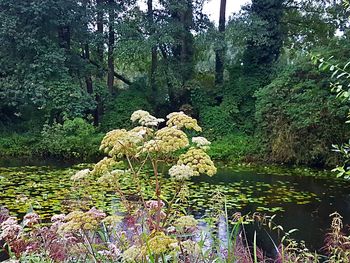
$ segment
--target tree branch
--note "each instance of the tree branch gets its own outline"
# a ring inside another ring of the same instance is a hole
[[[132,81],[128,79],[124,76],[114,71],[113,75],[118,79],[122,81],[126,84],[128,85],[132,85]],[[97,68],[101,68],[106,72],[107,72],[109,71],[94,61],[90,59],[89,58],[88,62],[93,65],[97,67]]]

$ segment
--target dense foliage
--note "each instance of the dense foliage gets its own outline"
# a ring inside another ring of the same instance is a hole
[[[334,170],[347,179],[350,175],[349,115],[350,89],[349,0],[252,0],[226,20],[226,0],[220,0],[219,27],[203,13],[204,0],[30,0],[22,1],[0,0],[0,157],[52,158],[71,160],[91,160],[103,154],[107,155],[90,169],[81,170],[72,176],[72,193],[76,200],[66,204],[69,213],[53,216],[51,223],[42,226],[38,214],[32,211],[26,214],[21,222],[0,206],[0,243],[8,255],[23,262],[252,262],[349,262],[349,236],[343,233],[342,217],[334,212],[330,232],[326,235],[323,256],[310,252],[303,243],[299,244],[286,233],[271,255],[258,247],[255,231],[252,240],[246,235],[245,226],[249,224],[274,230],[283,231],[283,227],[273,225],[272,219],[255,213],[251,216],[227,215],[227,198],[218,193],[210,199],[209,217],[200,222],[187,212],[185,206],[193,178],[200,175],[214,176],[217,170],[211,158],[222,161],[278,163],[323,167],[344,164]],[[97,202],[93,195],[100,186],[106,188],[115,200],[115,211],[109,216],[85,201]],[[284,192],[268,191],[281,199],[289,200]],[[234,187],[234,192],[247,202],[253,201]],[[41,183],[34,180],[30,187],[30,196]],[[40,197],[42,201],[50,199],[52,189]],[[13,194],[17,184],[10,182],[8,191]],[[24,193],[17,202],[29,202]],[[162,184],[162,180],[173,180],[172,186]],[[297,194],[298,205],[306,205]],[[63,190],[71,184],[59,183]],[[205,137],[197,137],[203,128]],[[139,126],[128,123],[132,111],[131,120]],[[225,239],[218,235],[225,231]],[[201,232],[203,225],[209,229]]]
[[[117,212],[110,215],[93,207],[87,210],[82,199],[70,206],[70,213],[53,215],[50,223],[42,224],[40,216],[32,211],[25,214],[21,222],[6,209],[0,207],[0,241],[4,243],[4,251],[8,258],[22,262],[189,262],[239,262],[254,263],[272,261],[287,263],[317,262],[324,257],[330,262],[347,262],[349,258],[349,236],[343,233],[342,217],[337,213],[332,214],[332,226],[325,238],[324,256],[311,251],[291,238],[292,231],[284,232],[282,227],[274,224],[273,217],[265,216],[255,213],[251,216],[243,216],[239,213],[234,214],[232,218],[228,216],[226,198],[217,192],[210,210],[210,216],[201,222],[181,208],[181,204],[186,203],[190,195],[189,188],[190,178],[201,175],[215,176],[217,169],[207,153],[211,144],[205,137],[196,137],[188,135],[203,131],[196,120],[181,112],[170,113],[163,129],[158,126],[166,120],[157,118],[146,111],[138,110],[131,115],[131,120],[139,125],[129,130],[116,129],[106,133],[99,148],[107,155],[90,169],[84,169],[77,172],[71,177],[77,190],[87,188],[91,184],[96,183],[113,191],[118,199]],[[257,224],[266,231],[283,231],[283,237],[271,256],[258,246],[256,229],[251,243],[245,228]],[[161,170],[170,176],[165,179],[174,181],[174,189],[170,190],[170,198],[166,198],[164,185],[160,183]],[[65,127],[50,127],[60,134],[61,128],[68,133],[75,124],[83,124],[81,118],[67,123]],[[217,225],[222,225],[225,230],[217,232]],[[89,131],[89,126],[81,131]],[[165,163],[168,168],[160,167]]]
[[[333,161],[334,155],[330,150],[331,144],[344,142],[348,135],[348,129],[345,123],[348,106],[343,104],[334,97],[329,88],[330,78],[325,74],[320,73],[309,60],[303,58],[298,60],[292,65],[284,68],[270,84],[259,90],[255,93],[256,99],[256,118],[259,132],[261,137],[265,139],[265,146],[269,153],[268,157],[275,161],[285,163],[304,163],[313,165],[322,164]]]
[[[249,159],[286,163],[294,163],[320,166],[333,164],[338,157],[331,149],[331,145],[341,143],[347,136],[344,121],[347,105],[335,102],[328,86],[332,78],[327,72],[320,73],[316,65],[311,65],[309,54],[318,54],[326,58],[334,56],[336,65],[345,66],[348,56],[348,8],[340,1],[321,0],[293,1],[252,0],[238,13],[231,15],[229,20],[225,19],[226,1],[221,1],[219,29],[203,12],[203,1],[191,0],[175,1],[171,0],[123,1],[108,0],[54,1],[48,0],[43,3],[0,0],[0,109],[1,155],[53,155],[60,158],[68,156],[71,149],[63,145],[87,143],[95,146],[99,138],[93,134],[124,126],[129,112],[141,108],[165,117],[169,112],[181,110],[190,115],[198,118],[207,135],[219,148],[228,145],[226,151],[219,151],[215,158],[235,160]],[[85,132],[76,131],[75,135],[84,137],[71,143],[66,137],[58,135],[65,132],[64,121],[81,118],[96,126],[89,137]],[[81,152],[73,155],[84,157],[96,155],[92,148],[79,147]],[[231,150],[228,141],[238,142],[244,139],[241,151]],[[56,129],[61,129],[55,136],[56,146],[46,137]],[[41,146],[39,150],[32,146],[34,141]]]

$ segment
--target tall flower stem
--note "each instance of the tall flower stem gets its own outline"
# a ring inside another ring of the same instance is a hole
[[[177,197],[179,192],[181,188],[181,185],[178,185],[177,190],[176,188],[175,193],[172,199],[171,200],[168,204],[168,209],[167,207],[165,218],[164,218],[162,226],[164,227],[166,223],[167,219],[168,220],[170,213],[171,210],[176,198]]]
[[[129,167],[132,172],[134,179],[137,185],[137,190],[139,194],[141,199],[144,206],[146,205],[145,200],[143,196],[141,184],[139,177],[139,174],[142,168],[146,162],[147,161],[147,157],[144,161],[140,167],[138,171],[135,170],[133,165],[131,161],[129,156],[127,154],[126,156]]]
[[[157,160],[151,160],[154,174],[156,181],[156,187],[155,192],[157,199],[157,209],[156,226],[156,231],[159,231],[161,218],[161,200],[160,196],[161,194],[161,190],[159,181],[158,166]]]

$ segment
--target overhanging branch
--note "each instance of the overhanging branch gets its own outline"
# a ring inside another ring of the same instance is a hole
[[[116,78],[124,82],[124,83],[128,85],[132,85],[132,82],[128,79],[122,75],[114,71],[113,74]],[[89,63],[97,67],[97,68],[101,68],[106,72],[108,72],[108,70],[100,65],[94,61],[90,59],[89,58]]]

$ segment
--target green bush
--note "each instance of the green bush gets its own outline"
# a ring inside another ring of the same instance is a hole
[[[216,160],[229,161],[239,162],[240,161],[247,161],[259,155],[260,151],[260,146],[258,141],[251,137],[242,133],[232,133],[234,134],[227,135],[215,141],[213,141],[209,151],[208,151],[211,157]]]
[[[40,135],[38,135],[27,133],[23,134],[13,133],[2,133],[0,137],[0,157],[12,157],[25,156],[29,157],[35,155],[35,154],[37,150],[35,146],[36,146],[40,139]]]
[[[216,140],[221,137],[229,134],[233,132],[235,127],[229,112],[224,109],[224,107],[218,106],[211,106],[213,107],[208,106],[201,111],[199,117],[199,123],[203,128],[207,137],[212,140]]]
[[[101,120],[100,129],[105,132],[118,128],[131,128],[130,119],[130,113],[139,109],[142,109],[147,111],[151,111],[151,106],[147,100],[145,94],[140,91],[132,90],[127,90],[129,91],[124,91],[115,99],[109,102],[106,106],[105,114],[102,116]]]
[[[331,165],[336,161],[335,156],[331,149],[332,144],[344,141],[347,138],[348,130],[344,123],[348,107],[335,100],[335,96],[331,92],[329,86],[330,79],[329,75],[320,73],[308,58],[303,58],[287,67],[268,85],[262,88],[255,93],[257,99],[256,104],[256,119],[258,127],[258,133],[263,141],[267,150],[266,155],[268,160],[283,163],[292,163],[312,165]]]
[[[61,158],[81,158],[85,159],[99,155],[98,147],[103,135],[97,132],[94,126],[81,118],[66,119],[63,124],[55,123],[52,125],[44,125],[42,132],[42,138],[38,147],[40,152],[45,155]]]

